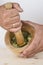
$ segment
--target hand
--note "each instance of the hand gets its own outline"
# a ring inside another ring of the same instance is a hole
[[[35,28],[35,33],[34,38],[30,45],[23,50],[20,54],[20,57],[29,58],[27,57],[32,57],[37,53],[43,51],[43,25],[41,25],[34,23],[27,21],[30,23],[27,23]]]
[[[12,8],[11,9],[7,9],[5,8],[5,4],[1,6],[0,7],[0,26],[1,26],[5,29],[11,32],[15,32],[20,29],[22,24],[21,25],[20,19],[19,12],[22,12],[23,11],[18,3],[10,3],[12,4]]]

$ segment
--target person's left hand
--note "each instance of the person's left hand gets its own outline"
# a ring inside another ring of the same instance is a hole
[[[31,57],[32,57],[37,53],[43,51],[43,25],[41,25],[34,23],[28,21],[28,24],[33,26],[35,29],[35,33],[34,38],[30,45],[24,49],[25,50],[20,53],[20,57],[26,58]]]

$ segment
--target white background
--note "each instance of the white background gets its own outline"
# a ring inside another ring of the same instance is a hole
[[[21,19],[26,20],[31,20],[31,21],[36,23],[43,24],[43,0],[0,0],[0,5],[1,5],[7,2],[18,2],[20,4],[24,11],[25,12],[21,13]],[[0,27],[0,47],[5,47],[5,44],[4,39],[5,33],[6,31]]]

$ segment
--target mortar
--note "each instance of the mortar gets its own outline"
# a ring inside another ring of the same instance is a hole
[[[29,24],[29,21],[20,21],[22,22],[22,26],[21,30],[25,31],[29,33],[30,33],[31,37],[31,39],[27,42],[28,43],[21,47],[14,47],[11,42],[10,39],[10,32],[7,32],[5,36],[5,41],[6,47],[7,45],[10,50],[11,48],[11,51],[15,54],[19,55],[21,51],[22,52],[28,45],[30,45],[32,41],[34,38],[35,31],[34,27]]]

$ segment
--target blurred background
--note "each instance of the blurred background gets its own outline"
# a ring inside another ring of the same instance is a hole
[[[29,20],[36,23],[41,24],[43,25],[43,0],[0,0],[0,5],[1,5],[8,2],[15,2],[19,3],[24,11],[22,12],[24,13],[20,13],[22,21],[23,20]],[[6,47],[5,43],[4,39],[5,41],[5,36],[6,30],[4,30],[4,29],[0,27],[0,46],[1,48]]]

